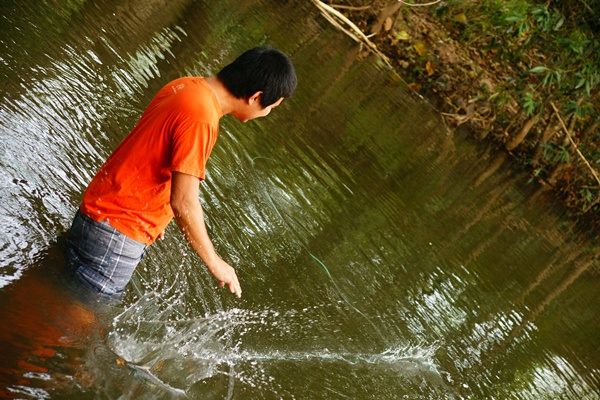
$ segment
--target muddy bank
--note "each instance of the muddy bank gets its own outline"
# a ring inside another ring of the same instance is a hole
[[[431,102],[439,111],[450,128],[466,131],[471,138],[493,145],[499,153],[506,155],[506,162],[531,177],[558,202],[563,204],[572,218],[597,232],[600,228],[600,181],[594,156],[600,154],[597,144],[598,122],[593,118],[579,118],[576,113],[565,113],[565,99],[551,96],[537,104],[533,97],[528,104],[527,94],[510,85],[514,76],[531,81],[533,86],[543,69],[530,68],[536,61],[547,57],[539,47],[528,47],[525,56],[532,60],[528,65],[509,59],[490,43],[494,38],[464,39],[470,16],[458,9],[450,9],[442,3],[421,7],[410,6],[402,2],[385,0],[365,1],[344,0],[329,4],[315,0],[315,4],[330,17],[330,21],[372,51],[380,55],[413,89]],[[527,109],[530,103],[539,108]],[[530,74],[523,78],[524,70]]]

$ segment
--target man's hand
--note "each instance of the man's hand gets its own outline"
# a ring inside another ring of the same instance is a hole
[[[172,175],[170,203],[174,213],[175,219],[181,231],[198,256],[201,258],[209,270],[217,279],[221,286],[228,285],[230,292],[241,298],[242,291],[235,270],[218,256],[209,237],[205,225],[203,211],[198,198],[199,185],[200,181],[197,177],[183,173],[173,172]]]
[[[242,291],[235,271],[233,267],[228,264],[219,257],[217,257],[214,262],[207,266],[208,269],[218,281],[221,287],[227,285],[231,293],[236,295],[240,299]]]

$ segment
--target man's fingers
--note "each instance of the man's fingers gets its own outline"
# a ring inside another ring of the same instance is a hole
[[[234,269],[230,266],[224,262],[222,262],[222,269],[211,270],[211,273],[217,278],[219,286],[222,287],[227,286],[232,294],[235,294],[239,299],[241,296],[242,290],[236,274]]]
[[[230,291],[231,293],[235,295],[239,298],[241,298],[241,289],[239,286],[239,284],[237,287],[232,284],[229,285]]]
[[[239,298],[241,298],[241,294],[242,292],[241,287],[238,282],[228,282],[227,285],[231,293],[236,295]],[[223,281],[218,281],[220,287],[224,287],[227,283]]]
[[[241,287],[237,279],[235,281],[231,282],[228,284],[230,292],[235,295],[239,298],[241,298],[241,294],[242,292]]]

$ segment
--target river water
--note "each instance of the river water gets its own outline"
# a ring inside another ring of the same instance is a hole
[[[334,28],[310,1],[76,0],[6,0],[0,6],[1,79],[0,116],[0,396],[21,398],[254,399],[600,399],[600,274],[597,237],[576,227],[540,188],[506,166],[503,157],[446,128],[437,113],[373,55]],[[225,116],[200,194],[212,238],[221,256],[237,268],[244,292],[240,301],[218,287],[172,224],[165,240],[152,246],[119,304],[103,304],[80,294],[63,267],[62,244],[84,188],[103,161],[130,130],[153,95],[170,80],[183,75],[210,75],[248,48],[268,43],[292,56],[300,80],[297,92],[266,118],[244,124]]]

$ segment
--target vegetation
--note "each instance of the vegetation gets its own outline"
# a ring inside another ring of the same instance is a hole
[[[347,22],[351,21],[362,33],[351,32],[382,55],[414,89],[433,101],[451,125],[468,129],[479,139],[491,141],[502,151],[512,154],[514,162],[547,188],[554,191],[581,221],[600,226],[600,153],[598,125],[600,121],[599,89],[600,83],[600,0],[580,0],[569,2],[557,0],[450,0],[434,2],[426,6],[416,6],[420,0],[345,0],[328,4]]]

